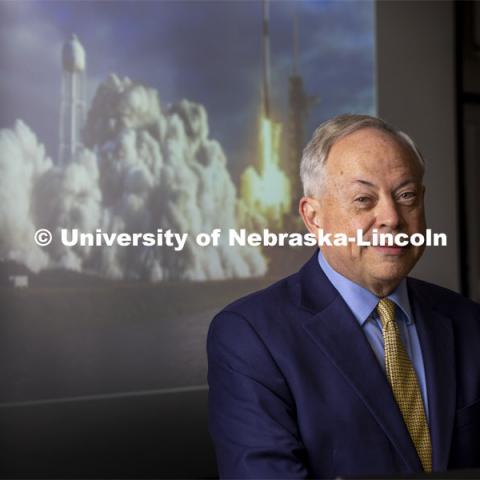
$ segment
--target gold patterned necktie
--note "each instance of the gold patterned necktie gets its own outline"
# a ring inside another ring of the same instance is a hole
[[[381,320],[384,340],[384,350],[386,373],[396,401],[402,414],[403,418],[421,461],[424,471],[432,472],[432,456],[430,435],[419,384],[414,368],[403,345],[395,317],[395,303],[387,298],[382,298],[376,308]]]

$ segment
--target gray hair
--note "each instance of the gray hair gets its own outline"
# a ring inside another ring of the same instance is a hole
[[[344,114],[335,117],[321,124],[315,131],[311,139],[304,149],[300,166],[300,175],[305,196],[313,196],[318,193],[323,183],[323,171],[331,147],[340,139],[358,130],[365,128],[374,128],[389,134],[410,149],[414,156],[418,161],[421,171],[422,177],[425,170],[425,164],[424,159],[420,151],[412,139],[405,133],[395,128],[383,120],[379,118],[367,115],[349,114]]]

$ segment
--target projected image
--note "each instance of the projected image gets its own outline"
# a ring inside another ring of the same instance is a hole
[[[311,253],[300,248],[228,245],[224,237],[217,246],[200,246],[193,238],[212,229],[285,232],[303,232],[296,208],[302,192],[298,172],[303,147],[318,123],[340,113],[375,113],[373,2],[282,1],[194,2],[0,2],[0,197],[0,299],[6,323],[14,325],[2,368],[6,384],[0,400],[11,401],[206,384],[205,333],[214,312],[234,298],[268,284],[300,265]],[[156,245],[108,243],[113,235],[151,233]],[[53,235],[48,245],[40,246],[34,234],[43,228]],[[67,231],[68,245],[61,241],[62,231]],[[102,239],[102,245],[89,244],[90,239]]]

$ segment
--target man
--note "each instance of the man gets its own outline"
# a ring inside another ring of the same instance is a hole
[[[229,305],[213,319],[208,336],[209,382],[209,428],[215,445],[220,476],[226,478],[288,478],[407,474],[480,466],[480,306],[447,289],[406,277],[423,253],[423,246],[361,246],[351,242],[348,246],[322,246],[301,270],[264,290],[252,294]],[[320,125],[304,152],[300,169],[305,193],[298,207],[308,231],[353,234],[360,228],[366,241],[375,232],[410,235],[425,232],[423,172],[425,163],[411,139],[378,118],[346,114]]]

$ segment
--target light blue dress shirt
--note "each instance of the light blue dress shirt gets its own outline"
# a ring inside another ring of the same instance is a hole
[[[370,291],[348,279],[334,270],[327,262],[319,249],[318,260],[321,267],[327,277],[343,298],[361,327],[380,364],[385,372],[384,349],[384,343],[380,318],[375,309],[380,299]],[[429,421],[428,402],[425,371],[422,353],[414,318],[409,301],[406,281],[404,278],[399,285],[388,297],[396,306],[396,318],[402,340],[408,355],[414,367],[420,385],[427,421]]]

